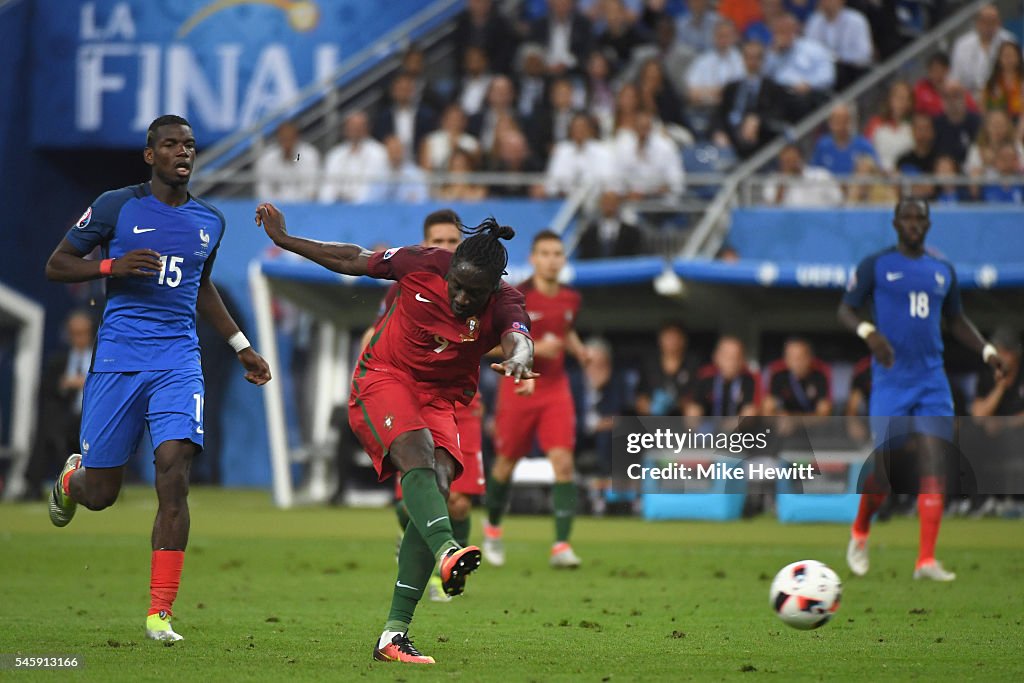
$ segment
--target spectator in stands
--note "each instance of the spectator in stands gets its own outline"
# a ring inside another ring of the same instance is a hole
[[[546,51],[546,62],[549,73],[558,76],[581,70],[586,56],[593,50],[593,33],[590,21],[575,9],[575,0],[548,0],[548,12],[546,16],[536,21],[531,28],[530,40],[544,46]]]
[[[633,81],[644,63],[652,59],[656,60],[661,66],[664,74],[676,92],[685,92],[685,77],[690,64],[697,54],[692,47],[676,40],[676,22],[671,16],[663,15],[658,18],[653,26],[654,44],[639,46],[634,52],[631,64],[626,72],[619,75],[624,81]]]
[[[527,133],[531,148],[538,150],[543,155],[548,155],[554,145],[567,139],[570,125],[576,109],[574,105],[574,92],[572,82],[569,78],[562,77],[554,80],[551,84],[548,101],[545,107],[539,110],[527,124]]]
[[[934,174],[940,177],[940,181],[935,189],[933,203],[949,205],[954,205],[966,200],[968,194],[965,186],[959,185],[954,182],[961,174],[956,159],[948,155],[940,155],[935,162]]]
[[[783,115],[778,105],[783,95],[779,86],[762,75],[765,47],[757,41],[748,41],[743,45],[742,54],[745,72],[743,77],[726,85],[715,118],[712,138],[718,146],[724,147],[729,143],[740,158],[748,158],[783,130],[785,123]]]
[[[632,83],[625,83],[620,88],[616,96],[616,107],[613,125],[612,138],[617,141],[621,135],[635,135],[635,125],[636,117],[641,108],[638,87]]]
[[[697,374],[697,365],[692,356],[688,354],[688,334],[683,326],[676,322],[666,322],[660,328],[657,335],[658,355],[643,366],[636,390],[636,413],[642,416],[686,415],[687,406]]]
[[[482,148],[487,151],[492,149],[495,141],[495,133],[500,120],[504,118],[510,119],[518,125],[520,121],[515,106],[515,87],[509,77],[500,75],[494,77],[490,84],[486,98],[486,107],[476,114],[470,117],[467,131],[478,139]]]
[[[1019,159],[1024,159],[1024,148],[1019,140],[1015,140],[1011,121],[1007,113],[999,110],[995,110],[986,113],[976,141],[968,150],[965,168],[968,175],[978,177],[995,168],[995,159],[997,150],[1004,144],[1009,143],[1013,144],[1017,150]]]
[[[641,229],[624,219],[621,210],[621,195],[614,189],[607,189],[602,192],[599,202],[600,215],[591,221],[583,228],[575,254],[576,258],[582,260],[631,256],[644,253],[644,237]]]
[[[763,18],[760,0],[718,0],[718,12],[724,18],[732,22],[739,34],[743,34],[751,24]]]
[[[383,140],[391,136],[397,137],[402,146],[403,153],[407,159],[413,160],[426,134],[436,128],[437,124],[436,112],[426,106],[415,101],[415,79],[409,74],[399,73],[392,80],[389,92],[389,104],[377,114],[373,127],[373,134],[376,139]]]
[[[406,50],[402,57],[400,71],[412,77],[414,84],[414,101],[419,105],[421,104],[435,112],[442,112],[446,102],[427,80],[425,76],[426,69],[424,52],[420,47],[413,45]],[[458,62],[462,65],[462,57]]]
[[[968,109],[968,94],[961,84],[950,77],[941,88],[945,111],[935,118],[936,145],[937,153],[952,156],[958,165],[963,164],[972,143],[977,137],[981,124],[981,115]]]
[[[783,356],[768,367],[769,384],[763,407],[763,413],[768,416],[828,417],[832,412],[831,385],[831,372],[827,365],[815,357],[810,342],[801,337],[791,337],[784,343]]]
[[[854,176],[860,182],[848,184],[846,192],[848,204],[893,206],[898,199],[898,193],[895,187],[886,181],[885,177],[874,157],[867,155],[860,155],[855,158],[854,165]]]
[[[869,424],[865,418],[869,412],[869,402],[872,385],[872,356],[865,356],[858,361],[853,369],[847,402],[844,412],[846,417],[847,435],[858,444],[867,441],[870,436]]]
[[[1024,203],[1024,186],[1019,181],[1019,177],[1022,171],[1017,148],[1012,142],[1004,142],[996,150],[993,172],[989,174],[988,183],[982,188],[981,199],[987,203],[1014,204],[1019,205]]]
[[[457,52],[458,64],[465,64],[465,53],[469,47],[480,48],[486,53],[489,63],[496,73],[510,74],[512,63],[512,59],[516,49],[516,32],[513,27],[502,15],[491,0],[468,0],[465,10],[458,16],[453,37]]]
[[[1022,90],[1024,86],[1024,63],[1020,47],[1013,42],[1003,42],[999,47],[992,72],[986,83],[983,94],[983,105],[986,111],[996,109],[1002,110],[1009,114],[1014,121],[1020,121],[1024,104]]]
[[[761,18],[749,24],[743,32],[743,41],[756,41],[767,47],[771,45],[773,41],[771,27],[774,21],[786,12],[784,5],[782,0],[761,0],[760,4],[761,12]]]
[[[71,453],[79,451],[79,435],[82,407],[82,394],[91,364],[95,334],[95,321],[86,311],[75,311],[68,316],[64,323],[62,347],[47,357],[40,380],[38,402],[38,424],[30,460],[26,471],[27,487],[26,500],[36,500],[41,497],[43,482],[57,472],[61,462]]]
[[[713,48],[715,27],[723,19],[711,6],[710,0],[688,0],[687,5],[688,13],[678,20],[676,31],[678,40],[694,49],[699,54]]]
[[[452,103],[447,106],[442,116],[440,128],[427,135],[422,142],[419,155],[420,165],[425,171],[441,171],[447,169],[452,151],[458,149],[466,152],[476,159],[481,157],[480,145],[477,139],[466,132],[467,121],[466,116],[458,103]]]
[[[543,166],[531,152],[525,136],[522,132],[516,129],[507,129],[500,134],[496,143],[497,147],[496,153],[488,162],[487,170],[492,172],[507,173],[538,173],[543,171]],[[529,195],[540,197],[544,195],[543,186],[535,186],[528,183],[494,185],[489,193],[493,196],[504,197],[525,197]]]
[[[811,160],[811,165],[824,168],[836,175],[848,175],[853,173],[855,157],[863,155],[871,156],[877,163],[878,159],[872,144],[863,136],[856,133],[852,113],[848,104],[838,103],[833,107],[828,120],[829,133],[821,136],[817,141]]]
[[[569,138],[555,145],[546,170],[545,190],[548,196],[564,196],[577,189],[593,183],[606,185],[612,182],[613,165],[615,163],[606,145],[595,139],[596,131],[596,124],[588,114],[580,112],[575,114],[570,125]]]
[[[952,76],[965,86],[971,93],[977,95],[981,93],[990,74],[999,45],[1004,42],[1015,42],[1013,35],[1002,27],[999,11],[993,3],[981,8],[976,17],[974,29],[957,39],[953,47],[951,59]]]
[[[610,79],[610,68],[608,60],[601,51],[595,51],[587,59],[585,87],[585,109],[595,117],[599,125],[601,138],[608,136],[613,131],[616,93]]]
[[[913,116],[912,123],[913,148],[897,158],[897,168],[901,173],[909,175],[928,175],[933,172],[935,161],[938,155],[935,145],[935,133],[933,121],[928,115],[918,113]]]
[[[677,146],[666,134],[655,128],[653,115],[648,110],[640,110],[635,119],[635,134],[623,136],[617,139],[615,161],[619,166],[624,185],[632,199],[673,199],[682,194],[684,187],[684,173],[681,155]]]
[[[528,120],[539,112],[545,105],[545,98],[548,92],[549,84],[544,57],[544,48],[534,43],[524,43],[520,48],[516,60],[517,65],[516,72],[517,76],[516,87],[518,94],[516,108],[520,117],[524,120]]]
[[[822,207],[837,206],[843,202],[843,192],[827,169],[804,165],[802,154],[796,145],[788,144],[780,151],[778,171],[781,177],[780,181],[769,181],[764,188],[764,199],[767,204],[797,208]]]
[[[636,48],[651,41],[651,37],[629,14],[622,0],[603,0],[605,27],[597,38],[596,45],[611,61],[611,70],[614,75],[628,65]]]
[[[374,179],[386,175],[388,171],[387,154],[382,144],[369,136],[369,120],[365,112],[358,111],[349,115],[344,122],[344,142],[334,147],[327,153],[325,161],[325,178],[321,187],[319,199],[322,203],[340,202],[361,203],[368,201]]]
[[[809,39],[814,40],[828,48],[835,61],[836,81],[835,86],[838,91],[843,90],[867,72],[873,60],[874,51],[870,26],[863,13],[846,6],[845,0],[819,0],[817,9],[808,20],[804,34]]]
[[[656,114],[661,123],[682,125],[684,120],[682,101],[671,84],[666,78],[663,70],[659,62],[652,59],[642,65],[637,79],[638,91],[641,107]]]
[[[377,180],[370,191],[368,201],[380,203],[420,203],[426,201],[430,195],[424,172],[406,157],[404,147],[397,135],[387,137],[384,144],[387,155],[387,169],[384,177]]]
[[[942,52],[938,52],[931,55],[928,60],[925,75],[917,81],[914,87],[914,103],[915,111],[935,117],[943,113],[944,109],[943,94],[943,87],[949,77],[950,65],[948,56]]]
[[[472,157],[466,153],[457,149],[452,152],[450,159],[448,171],[451,176],[449,180],[440,187],[436,195],[436,199],[447,202],[468,202],[481,201],[487,197],[488,191],[486,186],[474,183],[466,176],[477,170]]]
[[[914,109],[913,95],[910,85],[905,81],[895,81],[889,87],[888,94],[879,114],[869,120],[865,129],[865,135],[870,141],[875,150],[879,164],[887,173],[895,170],[897,159],[913,147],[911,120]]]
[[[736,337],[727,335],[720,338],[714,351],[711,365],[706,366],[699,371],[692,390],[691,399],[687,404],[686,415],[694,417],[711,416],[716,417],[755,416],[759,413],[760,395],[760,386],[757,378],[746,365],[744,344]]]
[[[720,104],[724,87],[729,83],[743,78],[745,73],[743,57],[736,46],[737,36],[735,28],[729,20],[722,20],[715,27],[713,48],[703,53],[694,60],[687,73],[687,98],[691,107],[713,108]]]
[[[320,174],[320,154],[316,147],[301,140],[299,131],[295,123],[285,122],[280,125],[276,132],[276,143],[268,147],[260,156],[255,165],[256,185],[256,195],[262,201],[310,201],[316,197],[317,184]]]
[[[483,108],[492,88],[492,84],[495,79],[490,70],[486,55],[483,49],[478,47],[470,47],[465,50],[463,68],[464,73],[461,79],[461,84],[457,100],[464,112],[471,117],[477,115]]]
[[[826,48],[815,41],[799,36],[799,23],[792,14],[785,14],[775,19],[772,25],[773,39],[772,48],[766,57],[765,74],[786,89],[786,110],[789,121],[798,121],[825,101],[835,84],[835,67],[830,54]]]

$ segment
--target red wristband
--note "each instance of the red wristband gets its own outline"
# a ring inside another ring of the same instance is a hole
[[[110,258],[101,260],[99,271],[102,276],[107,277],[111,276],[112,272],[113,264],[116,259]]]

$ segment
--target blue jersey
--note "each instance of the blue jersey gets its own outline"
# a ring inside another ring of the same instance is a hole
[[[161,271],[152,277],[107,278],[107,305],[97,335],[92,372],[132,372],[199,367],[200,359],[196,325],[196,307],[198,291],[204,268],[212,264],[225,228],[224,216],[208,203],[191,196],[183,206],[172,207],[154,198],[148,182],[104,193],[92,205],[66,236],[69,243],[84,254],[100,245],[104,258],[118,258],[130,251],[147,248],[160,254]]]
[[[888,369],[873,361],[873,383],[884,383],[887,378],[902,380],[930,375],[943,369],[943,344],[941,332],[941,316],[958,316],[962,308],[960,293],[954,268],[949,262],[928,254],[915,258],[907,257],[893,247],[867,257],[859,265],[842,301],[857,309],[871,299],[875,326],[891,343],[895,357],[893,367]]]

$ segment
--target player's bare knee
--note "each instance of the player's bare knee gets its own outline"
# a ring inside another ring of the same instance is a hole
[[[403,473],[407,472],[412,469],[421,468],[435,469],[434,442],[429,430],[421,429],[404,433],[395,438],[389,450],[389,456],[398,470]]]
[[[560,449],[555,449],[547,455],[552,467],[556,481],[560,482],[571,481],[574,477],[574,465],[571,451]]]
[[[448,508],[451,519],[456,520],[463,520],[469,517],[471,510],[471,503],[468,497],[457,493],[453,493],[448,496]]]
[[[119,488],[108,487],[89,491],[87,499],[81,503],[88,509],[94,511],[99,511],[111,507],[116,501],[119,495]]]
[[[509,480],[514,469],[516,461],[506,456],[499,455],[495,460],[492,470],[492,477],[499,482],[505,482]]]

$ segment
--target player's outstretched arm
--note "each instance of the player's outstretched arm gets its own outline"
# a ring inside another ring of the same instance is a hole
[[[991,344],[982,336],[973,322],[961,311],[947,319],[949,330],[953,337],[968,348],[981,355],[985,363],[992,368],[997,379],[1001,379],[1007,370],[1002,358]]]
[[[208,261],[206,269],[201,280],[197,298],[197,311],[221,336],[236,351],[239,361],[246,370],[245,379],[251,383],[260,386],[270,381],[272,377],[268,362],[254,350],[225,306],[214,283],[209,278],[209,267],[212,261]]]
[[[841,303],[838,310],[838,320],[848,330],[855,333],[863,339],[879,363],[888,368],[893,366],[894,359],[894,352],[888,340],[875,327],[873,323],[861,317],[853,307],[845,303]]]
[[[160,255],[156,251],[149,249],[141,249],[132,251],[119,258],[98,260],[84,258],[85,254],[76,248],[65,238],[58,245],[47,261],[45,271],[48,280],[60,282],[82,282],[107,277],[152,277],[161,271]]]
[[[501,363],[492,363],[491,368],[497,372],[513,378],[517,385],[522,380],[535,378],[540,376],[532,371],[533,359],[533,342],[528,336],[514,331],[505,333],[501,338],[501,343],[504,359]]]
[[[271,203],[261,203],[256,210],[255,223],[263,227],[270,238],[280,248],[302,256],[334,272],[353,276],[368,275],[368,260],[373,253],[358,245],[339,243],[328,243],[289,235],[286,229],[284,214]]]

